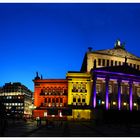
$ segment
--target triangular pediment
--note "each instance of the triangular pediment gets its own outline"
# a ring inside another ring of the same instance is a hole
[[[113,49],[109,49],[105,50],[94,51],[93,53],[97,53],[109,55],[121,57],[126,57],[132,59],[139,59],[140,61],[140,58],[130,53],[123,49],[119,48],[115,49],[114,47]]]

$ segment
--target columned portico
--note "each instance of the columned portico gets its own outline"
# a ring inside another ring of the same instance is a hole
[[[95,109],[96,105],[96,82],[97,78],[96,75],[94,75],[93,80],[93,106]]]
[[[140,87],[140,71],[138,71],[135,69],[127,65],[121,65],[123,66],[108,67],[100,68],[96,68],[91,71],[93,76],[93,107],[94,109],[97,105],[96,104],[96,92],[97,94],[96,86],[96,82],[99,86],[100,83],[100,89],[101,87],[100,95],[98,91],[98,98],[100,98],[98,101],[98,106],[102,105],[102,107],[104,106],[107,111],[108,109],[112,108],[116,109],[115,108],[119,110],[124,109],[128,109],[127,106],[129,103],[129,110],[131,111],[133,110],[133,106],[138,106],[138,104],[136,100],[135,101],[133,104],[133,96],[137,96],[138,92],[140,91],[133,89],[133,86],[136,82],[138,87],[139,85]],[[133,95],[133,90],[135,90],[134,94],[136,95]],[[129,95],[129,96],[127,95],[128,93]],[[103,81],[100,80],[102,79]],[[134,97],[137,98],[139,97]],[[116,103],[117,100],[117,105]],[[129,91],[128,89],[129,87]],[[104,104],[105,102],[105,106]],[[103,84],[104,83],[106,84]]]
[[[108,110],[109,105],[108,107],[109,97],[108,98],[109,90],[109,78],[108,75],[105,79],[106,83],[106,100],[105,98],[106,102],[106,110]]]
[[[118,84],[118,110],[122,109],[121,108],[121,80],[119,79],[117,80]]]
[[[132,97],[133,93],[132,86],[133,82],[131,81],[129,81],[129,107],[130,111],[132,111],[133,105],[133,101]]]

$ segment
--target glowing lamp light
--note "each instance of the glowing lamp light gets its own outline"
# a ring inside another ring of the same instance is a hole
[[[113,102],[113,105],[116,105],[116,102]]]
[[[62,116],[62,112],[61,111],[59,115],[60,115],[61,118]]]
[[[47,117],[47,112],[44,112],[44,117]]]
[[[137,106],[136,102],[135,104],[134,102],[134,106]]]
[[[105,104],[104,100],[103,102],[102,100],[102,104]]]
[[[123,105],[126,106],[126,102],[124,102]]]
[[[52,115],[52,117],[55,117],[55,115]]]

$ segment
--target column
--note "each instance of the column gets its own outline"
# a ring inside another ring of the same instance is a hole
[[[96,82],[97,78],[96,75],[94,75],[93,80],[93,100],[92,101],[94,109],[96,106]]]
[[[129,81],[129,107],[130,111],[132,111],[133,103],[132,95],[133,93],[132,86],[133,82],[131,81]]]
[[[109,90],[109,77],[107,77],[105,78],[106,84],[106,110],[108,110],[108,106],[109,96],[108,98]]]
[[[118,108],[120,111],[121,107],[121,81],[122,80],[118,79]]]

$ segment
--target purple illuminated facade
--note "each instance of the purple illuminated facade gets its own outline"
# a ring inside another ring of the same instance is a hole
[[[93,82],[94,80],[93,87],[93,106],[95,109],[96,105],[96,75],[94,75]]]
[[[109,98],[108,100],[109,96],[108,98],[109,92],[109,78],[107,76],[105,80],[106,80],[106,89],[105,87],[106,91],[106,100],[105,98],[106,102],[105,101],[106,104],[106,110],[108,110],[108,104]]]
[[[93,82],[93,108],[97,107],[98,106],[102,104],[97,104],[98,102],[101,103],[105,102],[104,108],[107,110],[110,109],[115,108],[119,110],[126,109],[131,111],[136,108],[137,108],[138,111],[138,107],[137,98],[139,98],[137,95],[137,91],[140,85],[140,71],[129,66],[126,64],[118,66],[105,67],[92,69],[91,71]],[[97,91],[96,86],[98,84],[102,85],[101,89],[100,94],[95,91]],[[96,75],[96,78],[93,77]],[[97,97],[98,95],[98,99],[97,101]],[[98,81],[103,81],[101,82]],[[132,98],[135,97],[134,99]]]
[[[118,80],[118,110],[122,109],[121,108],[121,82],[122,81]]]
[[[133,105],[132,92],[132,81],[130,81],[129,84],[129,96],[130,100],[129,101],[129,106],[131,112],[132,110]]]

